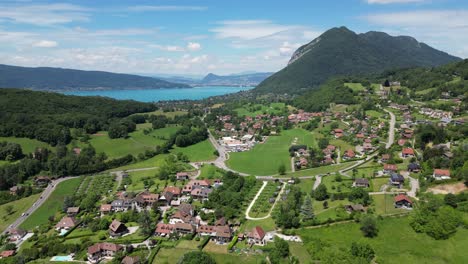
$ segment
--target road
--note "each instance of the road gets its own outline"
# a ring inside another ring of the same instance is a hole
[[[315,181],[313,186],[313,190],[316,190],[321,183],[322,177],[321,175],[316,175],[315,177],[316,181]]]
[[[257,218],[253,218],[249,216],[251,209],[255,203],[258,198],[261,194],[266,186],[268,182],[267,181],[263,181],[263,184],[257,193],[254,198],[251,202],[246,210],[245,215],[246,215],[246,219],[251,220],[260,220]]]
[[[386,145],[386,149],[388,149],[393,145],[395,136],[395,126],[396,120],[395,116],[391,111],[384,109],[385,112],[389,113],[390,117],[390,126],[389,130],[388,141]]]
[[[249,216],[250,211],[258,197],[259,197],[261,193],[265,187],[267,183],[265,180],[261,188],[253,200],[250,204],[245,213],[246,217],[246,219],[251,220],[262,220],[266,219],[270,217],[273,210],[276,205],[281,198],[283,193],[285,189],[286,183],[283,183],[283,185],[275,200],[275,201],[272,205],[269,212],[266,216],[258,218],[253,218]]]

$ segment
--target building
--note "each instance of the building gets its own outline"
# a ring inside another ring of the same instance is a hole
[[[390,160],[390,154],[383,154],[381,158],[381,162],[385,163],[386,162],[389,160]]]
[[[143,207],[152,206],[153,204],[158,202],[160,198],[158,194],[150,193],[149,191],[146,191],[139,193],[135,198],[134,200],[137,205],[141,207]]]
[[[176,175],[176,179],[179,180],[188,180],[189,178],[189,176],[187,172],[178,172]]]
[[[356,156],[355,152],[351,149],[349,149],[345,151],[343,157],[343,159],[352,159],[356,157]]]
[[[193,225],[185,223],[175,223],[174,226],[173,232],[178,234],[179,235],[193,234],[195,232],[195,228]]]
[[[69,230],[76,226],[77,223],[74,217],[65,216],[56,224],[55,228],[57,231],[64,230]]]
[[[75,216],[79,213],[80,209],[79,207],[68,207],[67,210],[67,215],[71,217]]]
[[[220,226],[215,226],[215,234],[214,239],[217,243],[221,243],[221,244],[230,242],[232,238],[232,233],[231,228],[227,225],[224,225]]]
[[[23,188],[20,186],[14,186],[10,188],[9,191],[11,195],[18,195],[18,192]]]
[[[6,251],[2,251],[0,254],[0,259],[11,257],[14,255],[15,255],[15,250],[4,250]]]
[[[132,201],[127,199],[120,199],[112,201],[111,206],[112,211],[117,212],[121,212],[126,211],[132,208]]]
[[[397,173],[391,173],[389,181],[389,184],[396,186],[398,186],[400,189],[404,182],[404,177],[401,175]]]
[[[415,163],[410,163],[409,165],[408,163],[407,170],[410,172],[419,172],[420,170],[421,169],[419,164]]]
[[[166,187],[163,191],[164,192],[171,192],[173,195],[173,197],[179,197],[181,194],[181,189],[179,187],[170,186]]]
[[[397,171],[397,165],[395,164],[384,164],[383,171],[385,174],[389,174],[393,173]]]
[[[140,258],[139,256],[127,256],[122,259],[121,264],[139,264],[141,263]]]
[[[346,211],[350,213],[355,212],[365,212],[365,209],[362,204],[358,204],[352,205],[352,204],[350,205],[345,205],[344,207]]]
[[[100,210],[101,214],[106,214],[110,213],[112,209],[112,205],[110,204],[103,204],[100,206]]]
[[[263,246],[266,244],[265,235],[265,231],[259,226],[255,226],[247,235],[248,243],[251,244],[262,246]]]
[[[110,225],[109,228],[109,233],[111,237],[119,237],[129,232],[128,228],[124,224],[119,221],[115,219],[114,219]]]
[[[169,235],[173,232],[174,226],[175,228],[174,224],[170,224],[158,223],[156,227],[155,234],[156,236],[165,237],[169,237]]]
[[[95,244],[92,246],[88,247],[87,257],[89,262],[92,263],[96,263],[100,262],[102,258],[110,258],[114,257],[117,252],[122,251],[124,250],[123,246],[117,244],[105,242],[103,243],[99,243]]]
[[[401,154],[403,158],[414,157],[415,155],[414,150],[411,148],[403,148],[402,150],[402,154]]]
[[[362,178],[356,178],[353,184],[353,187],[359,187],[368,188],[370,186],[369,181],[368,179]]]
[[[412,208],[412,202],[410,198],[403,194],[400,194],[394,197],[394,202],[395,208],[403,208],[407,209]]]
[[[51,180],[49,177],[43,176],[37,176],[34,180],[35,184],[40,187],[43,187],[49,184]]]
[[[433,177],[437,180],[446,180],[451,179],[450,174],[450,170],[448,169],[434,169]]]
[[[10,229],[8,232],[8,236],[9,236],[8,240],[13,243],[20,241],[27,233],[27,232],[21,229]]]

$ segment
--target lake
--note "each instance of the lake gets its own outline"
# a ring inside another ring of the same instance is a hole
[[[185,88],[175,89],[177,88],[169,89],[151,89],[129,90],[110,90],[88,91],[70,91],[64,92],[62,94],[84,96],[103,96],[121,100],[127,99],[144,102],[148,102],[170,100],[181,100],[186,99],[195,100],[207,98],[213,96],[228,94],[252,89],[254,87],[238,87],[216,86],[202,86],[204,87]]]

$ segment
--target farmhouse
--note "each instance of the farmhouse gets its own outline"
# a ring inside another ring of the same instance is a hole
[[[112,201],[111,205],[112,211],[116,212],[125,211],[126,211],[132,208],[132,201],[127,199],[120,199]]]
[[[158,223],[156,227],[155,234],[156,236],[167,237],[171,234],[174,228],[174,224],[167,224],[160,222],[162,223]]]
[[[356,156],[355,152],[351,149],[349,149],[345,151],[343,157],[343,159],[352,159],[356,157]]]
[[[353,184],[353,187],[361,187],[368,188],[370,186],[369,181],[368,179],[362,178],[356,178]]]
[[[109,228],[109,233],[111,237],[119,237],[129,232],[128,228],[124,224],[119,221],[115,219],[114,219],[110,225]]]
[[[412,202],[410,198],[403,194],[400,194],[394,197],[394,202],[395,208],[412,208]]]
[[[251,230],[252,231],[247,234],[248,243],[251,244],[262,246],[263,246],[266,244],[265,235],[265,231],[259,226],[257,226]]]
[[[177,233],[179,235],[193,234],[195,232],[195,228],[191,224],[183,223],[175,223],[174,226],[173,232]]]
[[[446,180],[451,179],[450,174],[450,170],[446,169],[435,169],[433,175],[433,177],[437,180]]]
[[[159,198],[160,198],[158,194],[150,193],[149,191],[145,191],[140,193],[135,197],[135,201],[138,206],[143,207],[151,206],[155,203],[158,202]]]
[[[176,179],[179,180],[185,180],[189,179],[189,176],[187,172],[178,172],[176,175]]]
[[[114,257],[117,252],[122,251],[123,251],[123,246],[117,244],[104,242],[105,243],[99,243],[95,244],[92,246],[88,247],[87,257],[89,262],[92,263],[98,263],[100,262],[102,258],[110,258]]]
[[[106,214],[110,213],[112,209],[112,205],[110,204],[101,204],[100,209],[101,214]]]

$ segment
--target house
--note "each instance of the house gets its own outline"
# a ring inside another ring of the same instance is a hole
[[[73,228],[77,223],[77,222],[74,217],[65,216],[56,224],[55,228],[57,231],[64,230],[69,230]]]
[[[138,206],[143,207],[152,206],[153,204],[158,202],[160,198],[158,194],[151,193],[148,191],[143,191],[136,196],[134,201],[135,201]]]
[[[114,219],[110,225],[109,228],[109,233],[111,237],[119,237],[129,232],[128,228],[124,224],[119,221],[115,219]]]
[[[103,243],[98,243],[88,247],[87,257],[89,262],[92,263],[97,263],[101,261],[101,259],[106,258],[110,258],[114,257],[117,252],[122,251],[124,250],[123,246],[117,244],[105,242]]]
[[[412,208],[412,202],[410,198],[403,194],[400,194],[394,197],[394,204],[395,208]]]
[[[158,203],[162,205],[170,205],[174,197],[174,194],[170,192],[163,192],[159,198]]]
[[[344,207],[346,211],[350,213],[355,212],[365,212],[365,209],[362,204],[356,204],[354,205],[345,205]]]
[[[209,195],[213,190],[208,188],[196,188],[192,190],[191,194],[192,198],[201,200],[205,200],[208,199]]]
[[[437,180],[446,180],[451,179],[450,174],[450,170],[448,169],[434,169],[433,177]]]
[[[177,211],[173,214],[169,220],[170,225],[171,224],[180,223],[188,223],[193,225],[197,225],[199,221],[194,217],[194,210],[192,205],[190,204],[186,204],[184,203],[179,206]]]
[[[381,158],[381,162],[385,163],[386,162],[389,160],[390,160],[390,154],[383,154]]]
[[[209,181],[207,180],[192,180],[184,186],[182,190],[182,193],[185,194],[190,194],[194,188],[199,187],[204,187],[208,188],[211,186]]]
[[[139,256],[127,256],[122,259],[121,264],[139,264],[141,263],[140,258]]]
[[[353,187],[361,187],[368,188],[370,186],[369,181],[368,179],[362,178],[356,178],[353,184]]]
[[[9,191],[11,195],[18,195],[18,192],[23,188],[20,186],[14,186],[10,188]]]
[[[386,174],[390,174],[397,171],[397,165],[395,164],[384,164],[383,172]]]
[[[127,211],[133,207],[132,205],[132,201],[127,199],[119,199],[112,201],[111,205],[112,211],[117,212]]]
[[[355,152],[351,149],[349,149],[345,151],[343,157],[343,159],[352,159],[356,157],[356,156]]]
[[[189,176],[187,172],[178,172],[176,175],[176,179],[179,180],[183,181],[184,180],[188,180],[189,178]]]
[[[301,157],[299,161],[299,166],[303,168],[306,167],[307,167],[308,163],[308,160],[302,157]]]
[[[68,207],[67,210],[67,215],[71,217],[75,216],[79,213],[80,209],[79,207]]]
[[[220,226],[215,226],[214,230],[215,230],[214,240],[219,243],[226,243],[230,242],[232,237],[232,233],[230,227],[227,225],[224,225]]]
[[[173,195],[173,197],[179,197],[181,194],[181,189],[177,187],[171,186],[166,187],[163,191],[164,192],[171,192]]]
[[[195,231],[195,229],[193,225],[185,223],[176,223],[175,222],[173,231],[178,234],[180,235],[193,234]]]
[[[371,143],[365,142],[367,143],[363,143],[363,148],[365,152],[368,152],[373,150],[373,147]]]
[[[158,223],[156,227],[155,234],[157,236],[164,237],[168,237],[172,232],[174,228],[174,224],[172,224]]]
[[[404,139],[399,139],[398,142],[399,147],[400,146],[404,146],[406,142],[406,140]]]
[[[110,204],[103,204],[100,206],[100,210],[101,214],[106,214],[110,213],[112,209],[112,205]]]
[[[215,226],[221,226],[228,225],[228,222],[225,217],[223,217],[219,218],[215,223]]]
[[[419,172],[421,168],[419,164],[415,163],[410,163],[409,165],[408,163],[407,170],[410,172]]]
[[[11,257],[15,254],[15,250],[4,250],[6,251],[2,251],[0,254],[0,259]]]
[[[10,229],[8,232],[9,237],[8,240],[13,243],[21,240],[27,233],[27,232],[21,229]]]
[[[255,226],[247,235],[248,243],[251,244],[262,246],[263,246],[266,244],[265,235],[265,231],[259,226]]]
[[[197,230],[197,233],[201,236],[214,236],[216,235],[215,226],[205,225],[200,225]]]
[[[37,176],[34,180],[35,184],[40,187],[43,187],[49,184],[51,180],[49,177],[43,176]]]
[[[400,189],[404,182],[404,177],[401,175],[397,173],[391,173],[390,179],[389,180],[389,184],[396,186],[398,186]]]
[[[415,156],[414,151],[412,148],[403,148],[402,150],[402,154],[401,154],[403,158],[413,157]]]

